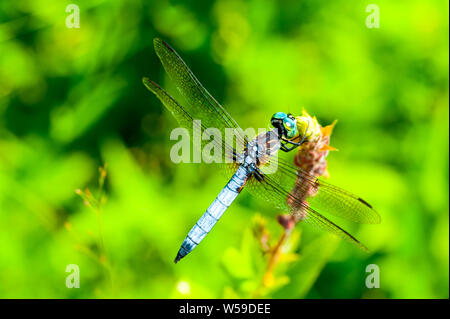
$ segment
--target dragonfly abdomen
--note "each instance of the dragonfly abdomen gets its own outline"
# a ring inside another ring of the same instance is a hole
[[[240,166],[227,184],[201,217],[192,228],[186,237],[181,246],[175,259],[175,263],[176,263],[192,251],[206,236],[235,199],[242,189],[249,175],[248,170],[242,166]]]

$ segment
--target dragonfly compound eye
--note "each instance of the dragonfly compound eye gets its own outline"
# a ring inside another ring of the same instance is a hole
[[[290,139],[296,136],[297,132],[297,129],[296,120],[288,117],[284,119],[283,123],[286,131],[285,132],[287,138]]]
[[[275,113],[272,117],[271,121],[273,122],[274,121],[282,121],[287,118],[287,114],[283,112],[279,112]]]
[[[274,114],[271,119],[271,124],[273,127],[278,129],[278,133],[282,135],[286,135],[286,128],[284,122],[287,117],[286,113],[282,112],[278,112]]]

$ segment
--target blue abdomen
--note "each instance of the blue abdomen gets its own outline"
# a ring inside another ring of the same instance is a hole
[[[243,187],[249,175],[249,173],[244,167],[240,166],[227,184],[222,190],[206,211],[193,227],[183,242],[175,259],[175,263],[192,251],[206,236],[221,217],[223,214],[235,199]]]

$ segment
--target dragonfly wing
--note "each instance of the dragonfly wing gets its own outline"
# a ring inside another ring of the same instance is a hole
[[[144,85],[153,93],[154,93],[163,104],[172,114],[181,126],[188,130],[191,136],[193,136],[193,130],[198,129],[201,135],[207,129],[203,123],[195,122],[191,114],[180,104],[163,89],[159,85],[147,78],[143,78]],[[201,140],[199,146],[202,151],[205,145],[211,143],[221,151],[219,152],[212,152],[211,160],[221,164],[224,160],[224,157],[229,158],[233,157],[235,153],[234,149],[229,145],[223,142],[223,139],[214,139],[210,140]],[[234,167],[230,167],[227,171],[227,174],[231,173]],[[198,144],[197,140],[193,139],[194,147]]]
[[[261,171],[264,175],[268,175],[272,181],[275,181],[297,199],[303,201],[307,201],[309,206],[318,211],[331,215],[346,219],[357,223],[370,224],[377,224],[381,222],[381,217],[373,208],[369,203],[358,196],[331,184],[306,172],[300,168],[292,165],[279,157],[272,157],[269,162],[271,168],[276,167],[276,171],[272,174],[265,174],[264,167],[261,167]]]
[[[164,68],[172,81],[173,81],[187,103],[185,108],[191,115],[193,119],[200,120],[205,127],[210,128],[218,128],[225,137],[225,129],[232,128],[236,137],[243,146],[248,140],[243,131],[228,113],[201,84],[186,64],[172,47],[159,38],[154,38],[154,44],[155,50]]]
[[[192,115],[181,105],[171,96],[163,89],[157,84],[148,78],[144,77],[143,80],[144,85],[153,93],[154,93],[163,104],[172,114],[180,125],[188,130],[192,130],[194,126]],[[205,128],[199,127],[203,130]]]
[[[270,175],[264,175],[258,168],[256,175],[260,175],[256,178],[250,179],[246,187],[247,190],[254,195],[267,201],[276,207],[289,212],[300,217],[301,220],[319,229],[327,231],[334,234],[347,241],[355,245],[365,251],[369,250],[357,239],[345,230],[315,210],[305,201],[299,199],[281,185]]]

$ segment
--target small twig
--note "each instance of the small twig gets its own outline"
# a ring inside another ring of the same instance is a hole
[[[276,265],[277,265],[282,252],[282,248],[285,243],[289,238],[292,233],[292,231],[295,226],[296,222],[293,217],[294,216],[288,215],[279,215],[277,219],[280,224],[283,228],[283,232],[279,239],[277,243],[270,251],[270,255],[269,259],[263,279],[263,285],[266,287],[270,286],[273,279],[273,273]]]
[[[106,200],[104,193],[104,184],[107,174],[106,168],[106,164],[103,166],[99,167],[98,192],[98,198],[94,197],[88,188],[83,191],[78,188],[75,192],[83,199],[83,203],[88,207],[95,213],[97,217],[98,231],[98,253],[94,254],[91,249],[86,247],[82,245],[79,246],[81,251],[83,251],[92,257],[93,256],[97,256],[96,260],[99,262],[106,271],[110,282],[112,291],[114,291],[114,288],[112,272],[112,268],[107,258],[106,253],[103,237],[102,220],[101,218],[103,205]]]

